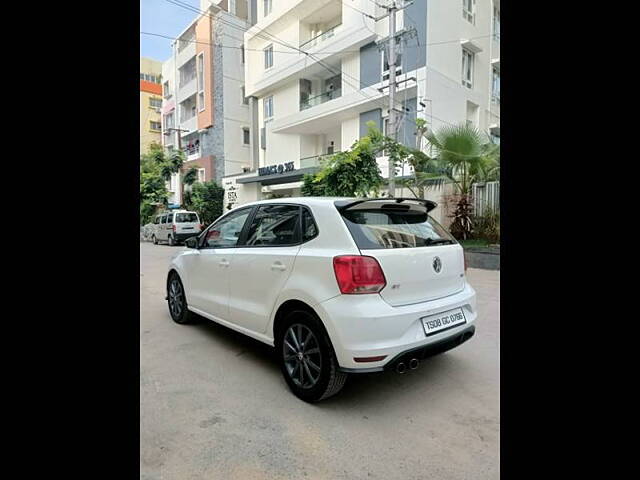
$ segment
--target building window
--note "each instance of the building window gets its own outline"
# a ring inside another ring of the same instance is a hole
[[[243,145],[250,145],[250,129],[247,127],[243,127]]]
[[[475,0],[463,0],[463,18],[470,22],[470,23],[475,24]]]
[[[493,133],[490,134],[491,140],[492,142],[497,145],[500,145],[500,136]]]
[[[198,57],[197,62],[197,71],[198,93],[198,111],[203,111],[205,108],[205,96],[204,89],[205,91],[204,78],[204,53],[200,53]]]
[[[272,9],[272,0],[263,0],[263,16],[265,17],[271,13]]]
[[[274,97],[270,96],[264,99],[264,119],[267,120],[273,117],[273,98]]]
[[[492,75],[492,101],[499,104],[500,102],[500,72],[495,68],[493,68]]]
[[[272,44],[270,45],[264,49],[264,66],[265,70],[271,68],[273,65],[273,46]]]
[[[495,39],[499,41],[500,35],[500,11],[498,7],[494,5],[493,14],[493,34]]]
[[[162,99],[154,97],[150,97],[149,100],[149,106],[152,108],[161,108],[162,106]]]
[[[167,130],[171,128],[174,128],[174,114],[172,113],[169,114],[164,116],[164,120],[165,126],[164,125],[165,130]]]
[[[161,123],[156,121],[150,121],[150,129],[154,131],[161,131]]]
[[[203,168],[199,168],[197,171],[197,181],[201,183],[204,183],[205,181],[205,169]]]
[[[468,50],[463,48],[462,51],[462,84],[468,88],[473,88],[473,80],[474,58],[474,54]]]
[[[245,52],[244,45],[242,45],[240,46],[241,52],[241,61],[243,65],[245,62]]]
[[[242,104],[244,105],[248,105],[249,103],[247,96],[246,98],[245,86],[242,86],[241,88]]]
[[[169,81],[165,81],[163,86],[164,98],[170,98],[171,96],[170,90],[169,87]]]
[[[140,73],[140,79],[154,83],[160,84],[161,82],[161,77],[160,75],[156,75],[144,73]]]
[[[234,15],[236,15],[236,0],[229,0],[228,5],[228,12]]]

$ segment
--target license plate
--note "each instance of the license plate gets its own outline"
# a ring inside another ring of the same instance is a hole
[[[439,314],[421,318],[426,336],[429,336],[444,330],[466,323],[466,319],[462,308],[458,308],[450,311],[443,312]]]

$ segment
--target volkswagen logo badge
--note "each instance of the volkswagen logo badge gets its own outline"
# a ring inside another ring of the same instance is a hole
[[[432,263],[433,268],[436,273],[440,273],[440,272],[442,268],[442,263],[439,257],[436,256],[433,261],[433,265]]]

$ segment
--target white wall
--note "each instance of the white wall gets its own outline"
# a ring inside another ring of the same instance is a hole
[[[244,83],[244,68],[240,49],[228,48],[223,51],[222,76],[223,80],[224,126],[225,175],[231,175],[242,172],[242,166],[250,166],[250,146],[243,144],[243,127],[251,127],[249,106],[242,103],[242,87]],[[229,36],[223,36],[225,44],[234,47],[239,47],[244,43]],[[232,22],[238,25],[244,24],[239,20],[228,13],[222,13],[225,22]],[[225,28],[233,37],[242,38],[241,33],[234,28]]]

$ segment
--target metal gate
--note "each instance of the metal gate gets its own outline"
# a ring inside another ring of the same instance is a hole
[[[500,209],[500,190],[499,181],[492,181],[494,182],[479,183],[472,185],[472,193],[474,209],[474,215],[478,216],[482,216],[487,208],[491,208],[494,212],[498,212]]]

